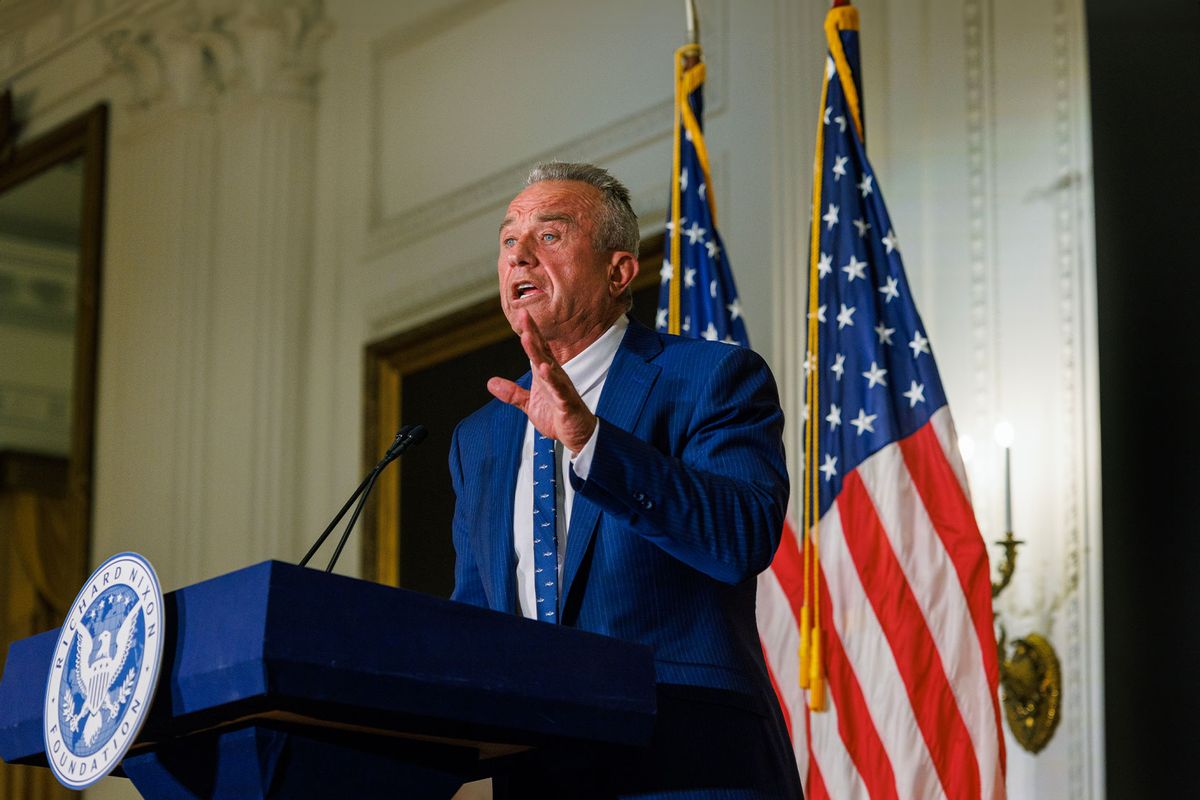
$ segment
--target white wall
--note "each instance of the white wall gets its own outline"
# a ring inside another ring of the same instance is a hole
[[[0,33],[0,76],[11,82],[36,134],[104,98],[113,103],[101,349],[94,558],[125,548],[147,553],[170,588],[268,557],[296,558],[358,479],[363,345],[489,296],[494,290],[495,226],[531,161],[551,156],[605,163],[630,186],[646,233],[662,228],[669,167],[671,57],[684,36],[681,3],[452,0],[327,2],[323,15],[294,2],[65,0],[57,10]],[[1014,582],[999,604],[1013,636],[1040,630],[1056,645],[1064,668],[1063,724],[1048,749],[1034,759],[1009,742],[1012,797],[1098,797],[1103,793],[1095,312],[1082,3],[980,0],[862,0],[867,139],[960,430],[977,442],[970,470],[981,528],[989,541],[1001,536],[999,458],[990,430],[1001,416],[1014,422],[1015,533],[1027,541]],[[776,369],[792,421],[799,419],[807,209],[825,3],[707,0],[699,6],[709,72],[707,130],[721,223],[755,345]],[[788,445],[799,453],[799,426],[792,422]],[[356,570],[354,544],[340,563]]]

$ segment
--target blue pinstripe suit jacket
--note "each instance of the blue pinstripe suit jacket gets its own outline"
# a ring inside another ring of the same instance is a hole
[[[763,698],[770,692],[755,623],[755,576],[769,565],[778,544],[789,492],[782,440],[783,417],[774,380],[764,361],[750,349],[656,333],[632,320],[608,373],[596,412],[601,425],[587,481],[572,477],[576,492],[568,533],[558,619],[564,624],[653,646],[658,682],[730,690]],[[458,425],[448,459],[457,499],[453,527],[457,571],[453,599],[506,612],[517,612],[513,526],[513,499],[526,418],[522,412],[495,399]]]

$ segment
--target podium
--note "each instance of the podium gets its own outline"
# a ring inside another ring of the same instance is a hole
[[[617,752],[649,742],[655,713],[654,665],[649,647],[270,560],[165,595],[166,636],[159,683],[146,725],[118,769],[147,797],[375,797],[449,798],[463,782],[547,764],[596,768]],[[46,765],[41,714],[50,658],[59,631],[49,631],[11,644],[0,686],[0,755],[7,763]]]

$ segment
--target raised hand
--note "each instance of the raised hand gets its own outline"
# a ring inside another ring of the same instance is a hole
[[[522,346],[531,361],[532,381],[528,391],[508,379],[493,377],[487,382],[487,389],[497,398],[522,410],[543,435],[558,440],[571,452],[578,453],[590,438],[597,424],[597,419],[582,400],[568,376],[555,359],[544,337],[527,311],[520,311],[516,323]]]

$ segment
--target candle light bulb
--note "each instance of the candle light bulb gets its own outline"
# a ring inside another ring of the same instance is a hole
[[[1015,436],[1014,428],[1011,423],[1006,420],[1002,420],[996,424],[994,431],[995,443],[1006,450],[1012,446]]]
[[[1001,420],[995,427],[994,434],[996,442],[1004,451],[1004,496],[1005,532],[1012,532],[1012,504],[1011,493],[1012,489],[1011,468],[1011,449],[1015,435],[1012,424],[1005,420]]]

